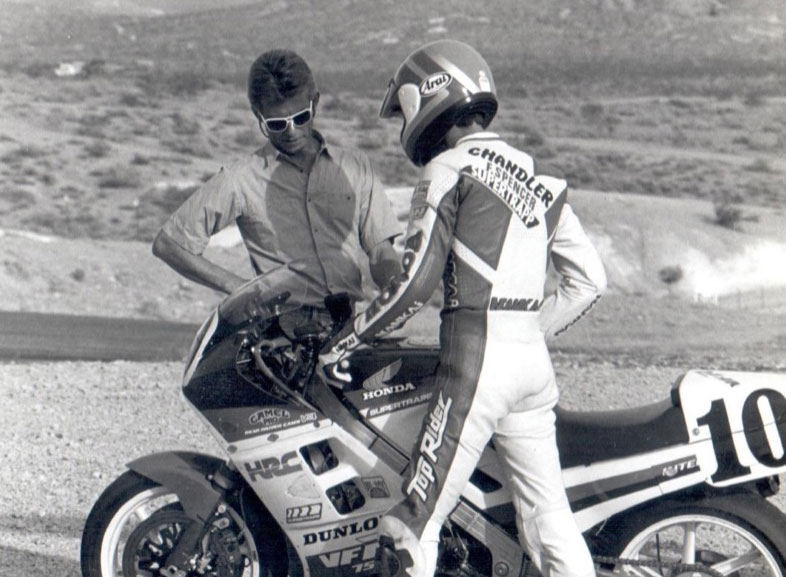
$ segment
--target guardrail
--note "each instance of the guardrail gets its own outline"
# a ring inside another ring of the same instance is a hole
[[[694,293],[694,303],[739,310],[752,309],[757,309],[761,311],[779,309],[786,309],[786,286],[779,287],[761,287],[753,289],[741,290],[723,294],[701,293]]]

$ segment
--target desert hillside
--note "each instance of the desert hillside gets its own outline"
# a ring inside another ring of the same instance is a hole
[[[0,22],[0,242],[3,248],[0,285],[6,309],[200,321],[220,296],[181,279],[150,255],[149,243],[169,213],[208,176],[264,143],[246,103],[244,81],[249,62],[262,50],[276,46],[294,47],[311,62],[323,93],[316,122],[329,142],[365,149],[392,192],[391,197],[402,220],[407,210],[407,189],[418,177],[399,149],[398,124],[377,119],[378,102],[396,65],[413,47],[433,39],[453,37],[470,41],[486,56],[495,72],[502,106],[492,128],[534,154],[542,171],[566,176],[573,190],[571,200],[604,256],[613,293],[623,298],[673,298],[689,303],[782,311],[786,254],[786,4],[773,0],[698,0],[651,3],[638,0],[504,0],[489,7],[468,1],[427,3],[293,0],[261,3],[234,0],[215,10],[204,0],[92,1],[8,0]],[[246,259],[228,237],[211,248],[209,254],[247,271]]]

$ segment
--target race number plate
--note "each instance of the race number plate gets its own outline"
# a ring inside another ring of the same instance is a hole
[[[786,374],[715,371],[688,371],[679,385],[679,397],[692,443],[711,441],[715,463],[700,462],[701,469],[711,475],[709,482],[718,486],[729,485],[786,471]],[[709,458],[710,452],[701,452]]]

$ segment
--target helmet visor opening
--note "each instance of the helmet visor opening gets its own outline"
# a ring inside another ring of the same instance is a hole
[[[379,117],[385,119],[390,118],[400,112],[400,107],[398,101],[395,80],[392,78],[389,82],[388,87],[379,112]]]

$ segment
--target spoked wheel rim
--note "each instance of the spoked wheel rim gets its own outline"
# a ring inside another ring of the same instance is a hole
[[[785,577],[779,562],[761,538],[738,524],[719,517],[697,514],[671,517],[651,524],[633,538],[619,555],[620,557],[648,561],[658,561],[664,564],[702,564],[726,577]],[[695,572],[681,574],[667,569],[662,570],[657,567],[634,566],[626,565],[621,568],[625,574],[640,577],[670,577],[695,576]]]
[[[174,513],[180,509],[176,495],[163,487],[157,486],[140,492],[127,501],[120,507],[107,526],[100,548],[100,558],[101,574],[110,577],[124,577],[124,554],[128,560],[126,548],[135,531],[156,513],[161,514],[162,509],[170,510]],[[247,557],[251,562],[246,567],[243,573],[243,577],[259,577],[260,571],[258,560],[255,551],[248,551]],[[230,510],[233,519],[242,529],[242,533],[247,547],[254,548],[254,542],[253,537],[239,518]],[[129,550],[128,554],[133,555]]]

